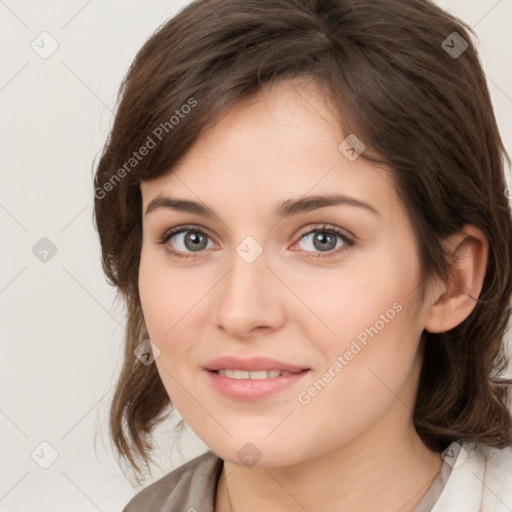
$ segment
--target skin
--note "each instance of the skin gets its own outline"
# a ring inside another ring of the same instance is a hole
[[[140,296],[148,334],[161,351],[155,362],[167,392],[184,420],[212,451],[225,461],[215,500],[215,511],[292,511],[363,510],[367,512],[412,511],[442,467],[442,457],[426,448],[414,429],[411,419],[421,362],[418,346],[422,331],[441,332],[460,324],[472,311],[476,303],[466,295],[479,296],[487,262],[487,240],[477,228],[469,226],[446,242],[460,257],[449,284],[434,280],[428,283],[425,300],[419,297],[420,269],[411,223],[392,185],[390,177],[360,157],[350,162],[337,147],[348,136],[340,131],[325,96],[313,82],[297,81],[280,82],[237,104],[201,138],[171,173],[141,185],[143,208],[143,238],[139,278]],[[312,368],[305,381],[262,400],[244,401],[227,398],[211,387],[201,369],[209,360],[229,353],[243,357],[263,355]],[[374,325],[395,302],[403,307],[306,406],[296,396],[317,381],[366,327]],[[346,194],[374,206],[379,215],[355,206],[334,205],[277,220],[272,217],[273,207],[282,200],[335,192]],[[190,223],[207,234],[208,245],[198,253],[184,243],[184,234],[175,235],[165,245],[192,256],[189,260],[173,258],[157,240],[167,229]],[[219,220],[162,207],[144,214],[151,199],[166,195],[205,203],[219,214]],[[335,226],[358,239],[355,245],[336,252],[345,242],[337,237],[336,249],[325,250],[301,237],[315,228],[323,234],[322,224]],[[236,253],[236,248],[247,236],[253,236],[264,252],[250,264]],[[262,456],[254,466],[245,466],[236,454],[248,441],[257,447]]]

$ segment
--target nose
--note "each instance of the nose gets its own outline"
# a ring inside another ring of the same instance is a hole
[[[266,331],[271,332],[281,327],[285,320],[285,312],[284,303],[286,290],[282,283],[271,270],[265,250],[254,261],[249,262],[234,251],[230,260],[231,268],[218,285],[217,292],[215,296],[215,315],[216,325],[232,337],[239,339],[244,339]]]

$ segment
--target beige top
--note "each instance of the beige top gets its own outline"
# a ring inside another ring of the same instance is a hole
[[[212,452],[208,451],[174,470],[142,490],[133,497],[122,512],[214,512],[215,500],[215,494],[223,466],[223,460]],[[418,505],[414,508],[413,512],[430,512],[444,488],[452,468],[445,461],[440,472]]]

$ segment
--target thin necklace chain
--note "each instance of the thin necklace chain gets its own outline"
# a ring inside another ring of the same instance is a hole
[[[226,490],[228,497],[229,504],[230,508],[230,511],[233,512],[230,496],[229,491],[227,484],[227,479],[225,479],[225,484]]]

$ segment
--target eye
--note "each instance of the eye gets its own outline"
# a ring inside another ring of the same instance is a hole
[[[204,249],[211,248],[208,244],[208,240],[211,240],[209,236],[203,231],[195,226],[180,226],[167,231],[159,238],[158,243],[163,245],[167,244],[165,248],[173,257],[180,258],[193,258],[195,257],[194,253],[200,252]],[[174,239],[173,243],[167,243]],[[177,250],[172,247],[177,247]]]
[[[304,241],[304,252],[312,253],[307,257],[328,257],[342,252],[355,245],[355,240],[339,228],[335,226],[322,224],[314,227],[300,237],[299,241],[295,243],[293,247]],[[159,238],[158,243],[165,246],[166,251],[174,258],[195,258],[195,253],[199,253],[206,249],[213,247],[207,243],[211,240],[210,236],[197,226],[185,226],[177,226],[167,231]],[[337,243],[341,240],[341,246]],[[173,238],[173,243],[170,243]]]
[[[339,228],[335,226],[325,225],[316,226],[301,236],[300,241],[293,245],[298,245],[301,241],[305,242],[303,245],[305,252],[313,252],[318,251],[325,254],[312,254],[307,257],[328,257],[342,252],[355,245],[355,240]],[[340,248],[339,239],[342,243]]]

